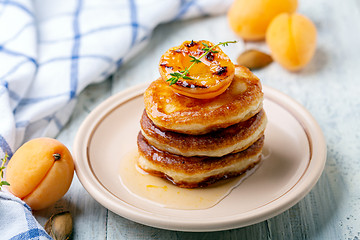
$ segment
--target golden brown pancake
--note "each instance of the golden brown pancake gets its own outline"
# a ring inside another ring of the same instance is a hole
[[[218,96],[210,99],[196,99],[176,94],[168,85],[165,81],[159,79],[151,83],[144,93],[144,101],[146,111],[149,117],[158,128],[182,133],[195,135],[202,134],[221,128],[225,128],[229,126],[248,119],[252,117],[262,109],[263,95],[260,80],[249,70],[245,67],[241,66],[236,66],[234,79],[225,92]]]
[[[142,134],[150,144],[161,150],[170,152],[171,153],[184,156],[199,156],[220,157],[230,153],[242,151],[251,145],[263,135],[267,121],[266,115],[263,109],[259,113],[247,120],[228,127],[200,135],[190,135],[168,131],[163,131],[156,126],[147,115],[145,110],[140,121]]]
[[[222,179],[238,176],[254,166],[260,162],[262,149],[264,141],[264,137],[263,136],[246,150],[236,153],[226,155],[222,157],[186,157],[162,151],[149,144],[140,132],[137,140],[140,157],[138,161],[139,167],[153,175],[168,179],[176,185],[187,188],[202,187],[206,186]]]

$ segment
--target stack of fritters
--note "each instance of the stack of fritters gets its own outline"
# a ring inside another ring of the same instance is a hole
[[[138,165],[147,172],[154,175],[166,178],[181,187],[191,188],[206,186],[219,180],[240,175],[260,162],[264,138],[264,132],[267,120],[265,113],[262,108],[263,96],[260,80],[246,68],[241,66],[236,66],[234,79],[228,89],[219,96],[209,99],[197,99],[184,96],[174,93],[165,81],[158,79],[149,86],[144,95],[145,109],[141,119],[141,131],[138,136],[138,147],[140,155]]]

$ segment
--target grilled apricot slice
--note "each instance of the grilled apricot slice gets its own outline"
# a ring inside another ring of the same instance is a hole
[[[206,40],[201,40],[199,41],[186,41],[179,46],[171,48],[161,57],[159,65],[160,74],[163,80],[168,82],[168,83],[176,93],[190,97],[201,99],[207,99],[215,97],[219,95],[225,91],[231,83],[235,72],[235,68],[229,57],[217,46],[212,49],[206,55],[206,48],[208,49],[216,45]],[[199,59],[201,61],[194,64],[189,71],[185,78],[179,78],[177,82],[173,84],[168,80],[172,78],[174,73],[181,74],[194,63],[194,58]]]

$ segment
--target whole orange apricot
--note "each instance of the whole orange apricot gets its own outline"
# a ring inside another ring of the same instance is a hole
[[[316,46],[317,31],[315,25],[306,17],[297,13],[291,14],[284,13],[277,16],[269,25],[266,35],[266,41],[274,59],[276,61],[285,68],[292,71],[298,70],[304,67],[312,58],[315,52]]]
[[[68,190],[72,182],[74,171],[74,165],[72,156],[67,147],[57,140],[50,138],[36,138],[22,145],[13,155],[6,169],[6,179],[10,184],[9,190],[16,196],[20,198],[24,201],[34,210],[42,209],[48,207],[53,204],[63,196]]]
[[[274,17],[283,12],[292,13],[296,11],[298,4],[297,0],[235,0],[229,9],[227,16],[229,24],[232,30],[245,40],[261,40],[265,38],[266,31],[268,26]]]

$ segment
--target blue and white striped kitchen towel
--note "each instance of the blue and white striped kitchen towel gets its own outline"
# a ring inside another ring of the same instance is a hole
[[[130,57],[145,45],[155,27],[161,23],[192,17],[224,13],[230,4],[231,0],[65,0],[59,1],[39,0],[35,1],[27,0],[0,0],[0,157],[6,152],[11,156],[16,148],[25,141],[35,137],[44,136],[54,137],[68,120],[74,107],[77,95],[89,84],[101,81],[110,75]]]
[[[19,199],[9,194],[3,193],[5,192],[0,192],[0,229],[1,233],[0,235],[0,239],[16,239],[20,240],[33,239],[51,239],[50,237],[40,225],[34,218],[28,205]]]
[[[144,47],[155,27],[159,24],[181,19],[224,13],[229,6],[232,0],[64,0],[60,1],[42,0],[0,0],[0,159],[6,153],[11,157],[14,151],[24,142],[32,138],[43,136],[54,137],[68,120],[74,108],[77,96],[87,85],[104,80],[140,49]],[[10,202],[8,194],[2,193],[0,197],[0,233],[7,232],[15,228],[5,227],[2,223],[7,222],[17,224],[22,218],[26,223],[19,233],[15,231],[9,235],[17,239],[24,239],[21,234],[32,231],[29,226],[37,228],[28,218],[24,204],[14,204],[13,208],[21,207],[19,211],[14,211],[4,214],[7,208],[4,204]],[[31,239],[41,238],[43,232],[39,231],[39,236]]]

